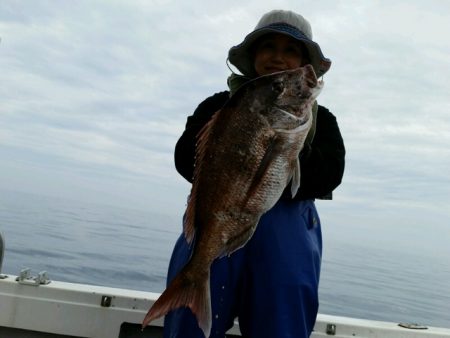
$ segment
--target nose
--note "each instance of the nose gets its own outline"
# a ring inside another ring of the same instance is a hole
[[[282,63],[284,59],[283,51],[281,49],[277,48],[273,51],[272,56],[272,61],[279,63]]]

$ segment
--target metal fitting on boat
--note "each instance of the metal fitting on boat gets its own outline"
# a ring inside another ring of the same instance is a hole
[[[101,299],[101,306],[104,307],[110,307],[112,302],[112,297],[110,296],[103,295]]]
[[[48,277],[47,273],[46,271],[42,271],[36,276],[31,276],[30,269],[26,268],[20,271],[20,273],[16,280],[19,284],[34,286],[45,285],[49,284],[51,281]]]
[[[335,335],[336,333],[336,325],[334,324],[329,324],[331,323],[327,324],[326,329],[326,334],[329,335]]]
[[[424,325],[416,323],[399,323],[398,326],[409,329],[421,330],[425,330],[429,328],[428,327]]]

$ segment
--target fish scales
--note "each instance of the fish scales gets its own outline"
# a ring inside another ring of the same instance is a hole
[[[253,234],[261,216],[275,204],[290,182],[293,197],[300,184],[299,154],[302,148],[312,122],[312,106],[323,85],[316,77],[312,67],[308,65],[297,69],[263,76],[251,81],[239,89],[230,99],[221,110],[215,113],[199,134],[198,139],[193,184],[186,212],[184,230],[187,241],[193,245],[193,252],[190,260],[169,285],[149,311],[143,322],[143,326],[172,310],[184,306],[190,307],[206,337],[208,337],[211,329],[211,310],[209,288],[209,272],[212,262],[219,257],[230,254],[245,245]]]

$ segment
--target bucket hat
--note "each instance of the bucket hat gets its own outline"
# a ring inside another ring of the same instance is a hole
[[[251,51],[252,46],[255,41],[262,36],[271,33],[279,33],[287,35],[303,43],[307,50],[311,64],[318,78],[328,71],[331,65],[331,60],[324,56],[319,45],[312,40],[312,31],[309,22],[302,16],[291,11],[281,10],[274,10],[263,15],[253,31],[246,36],[243,42],[238,45],[231,48],[228,55],[228,61],[232,64],[244,75],[251,76],[255,73],[254,69],[253,58]]]

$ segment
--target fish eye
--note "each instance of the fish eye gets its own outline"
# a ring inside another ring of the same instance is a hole
[[[278,95],[279,94],[283,92],[284,88],[283,82],[281,81],[274,81],[272,84],[272,89],[274,93]]]

